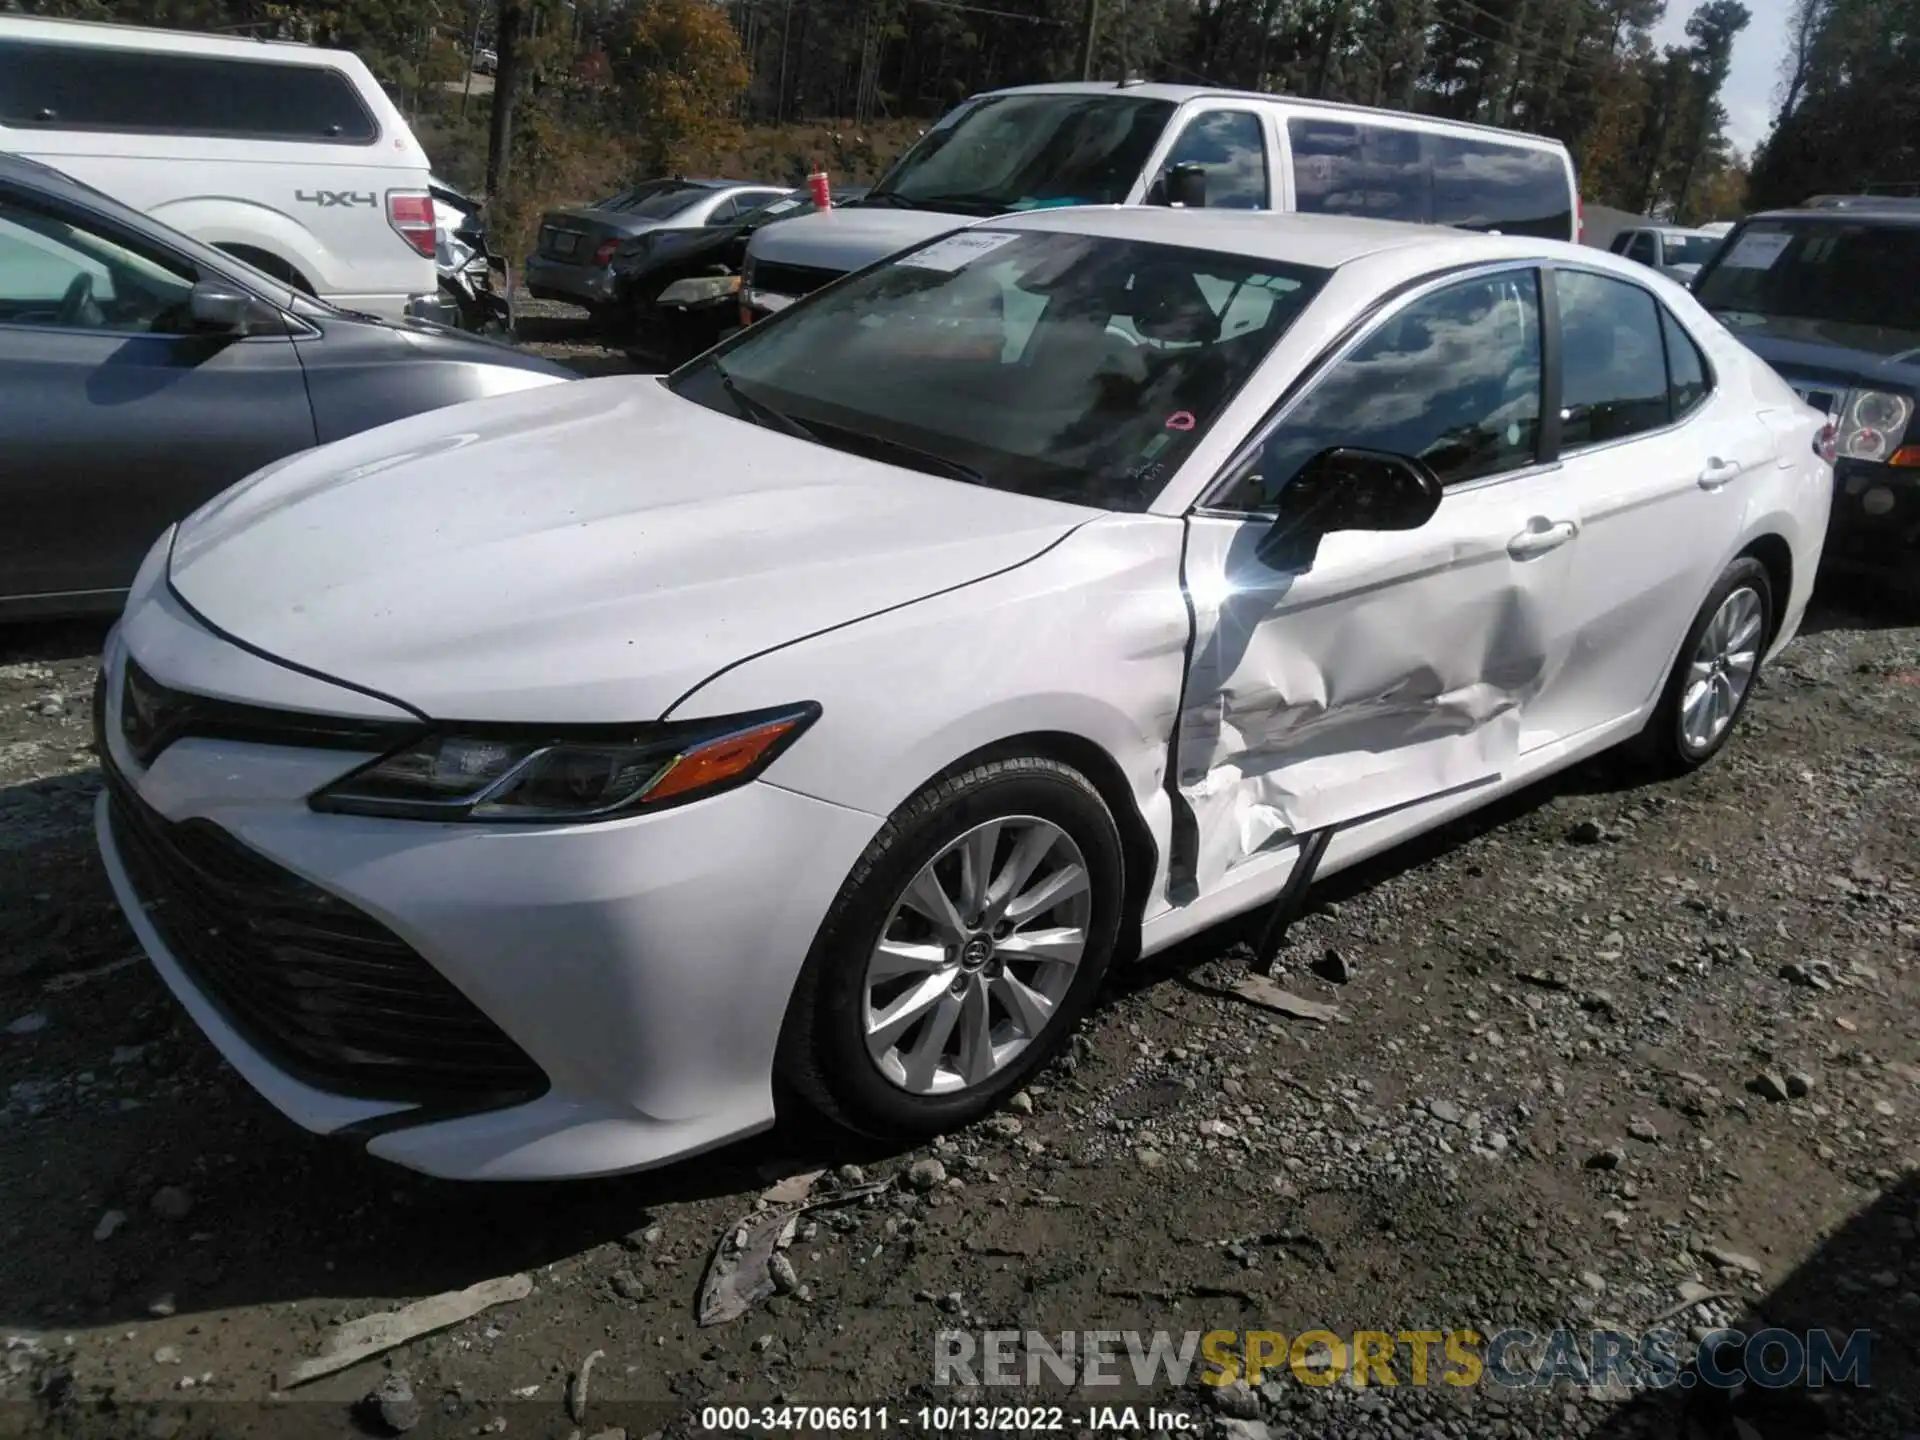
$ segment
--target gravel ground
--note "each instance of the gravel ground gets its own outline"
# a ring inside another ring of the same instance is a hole
[[[1223,994],[1248,958],[1233,930],[1213,931],[1115,990],[1061,1062],[1006,1115],[913,1154],[862,1148],[797,1117],[769,1137],[656,1174],[567,1186],[463,1187],[424,1180],[295,1130],[228,1071],[162,988],[115,912],[92,848],[88,695],[100,626],[0,632],[0,1432],[152,1436],[393,1433],[534,1435],[696,1433],[701,1402],[891,1403],[1068,1401],[1065,1430],[1090,1434],[1084,1402],[1154,1401],[1231,1440],[1278,1437],[1905,1437],[1918,1430],[1920,1041],[1920,628],[1829,601],[1767,679],[1730,751],[1690,780],[1640,787],[1600,761],[1320,888],[1282,960],[1287,988],[1338,1008],[1332,1024],[1282,1018]],[[942,1329],[1415,1329],[1643,1325],[1662,1315],[1681,1328],[1729,1322],[1875,1330],[1870,1391],[1625,1396],[1564,1381],[1540,1391],[1267,1383],[1261,1390],[934,1390],[934,1334]],[[884,1194],[805,1216],[776,1276],[785,1290],[729,1324],[697,1328],[693,1309],[710,1254],[782,1174],[845,1165],[814,1191],[890,1180]],[[276,1398],[276,1378],[340,1320],[518,1271],[532,1275],[530,1296]]]
[[[570,368],[587,378],[607,375],[659,373],[661,366],[630,358],[623,347],[599,335],[591,324],[584,309],[556,302],[523,298],[515,301],[515,326],[519,346]]]

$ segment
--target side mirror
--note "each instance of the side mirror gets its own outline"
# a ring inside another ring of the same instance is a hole
[[[251,296],[216,281],[201,281],[194,286],[189,298],[189,315],[194,329],[201,332],[239,335],[247,332],[255,303]]]
[[[1321,535],[1342,531],[1406,531],[1420,528],[1432,518],[1442,500],[1442,485],[1429,467],[1410,456],[1338,446],[1315,455],[1280,492],[1278,514],[1272,531],[1276,536]]]
[[[1171,206],[1190,208],[1205,208],[1207,201],[1207,173],[1204,165],[1189,162],[1171,166],[1167,173],[1165,187],[1166,203]]]

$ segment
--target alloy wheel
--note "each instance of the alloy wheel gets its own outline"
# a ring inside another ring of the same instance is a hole
[[[1696,752],[1710,748],[1729,727],[1751,683],[1758,664],[1764,608],[1760,595],[1752,588],[1743,586],[1728,593],[1701,635],[1692,657],[1679,707],[1680,733],[1686,745]]]
[[[950,1094],[981,1085],[1001,1071],[1054,1021],[1087,945],[1093,898],[1087,861],[1064,829],[1036,816],[1014,816],[983,822],[953,840],[921,868],[897,898],[869,958],[864,984],[863,1026],[868,1053],[881,1074],[899,1088],[918,1095]]]

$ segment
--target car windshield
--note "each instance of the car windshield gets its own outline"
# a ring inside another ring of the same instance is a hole
[[[999,489],[1113,510],[1144,510],[1318,290],[1328,272],[1238,255],[1066,233],[973,229],[941,239],[819,294],[674,374],[671,387],[692,401],[858,454]]]
[[[1697,299],[1716,314],[1825,322],[1901,333],[1913,345],[1920,345],[1920,288],[1913,279],[1920,271],[1920,225],[1812,219],[1758,221],[1737,232],[1696,284]]]
[[[1703,265],[1720,245],[1720,237],[1709,235],[1688,235],[1670,234],[1664,237],[1664,247],[1667,265]]]
[[[858,204],[891,204],[980,216],[1054,206],[1118,204],[1126,199],[1175,108],[1170,102],[1134,96],[1102,94],[1020,94],[986,97],[953,112],[928,132]]]

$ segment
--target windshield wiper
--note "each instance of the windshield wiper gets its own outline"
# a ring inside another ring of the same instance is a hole
[[[987,483],[983,473],[965,464],[934,452],[870,433],[823,425],[819,428],[826,434],[814,437],[835,447],[876,459],[889,455],[915,469],[975,484]]]
[[[740,388],[718,359],[708,361],[723,389],[745,418],[762,427],[778,429],[798,438],[821,444],[820,437],[808,426],[760,400],[749,395]]]
[[[845,207],[876,207],[889,206],[903,208],[913,208],[917,203],[895,192],[870,193],[855,200],[845,202]]]

